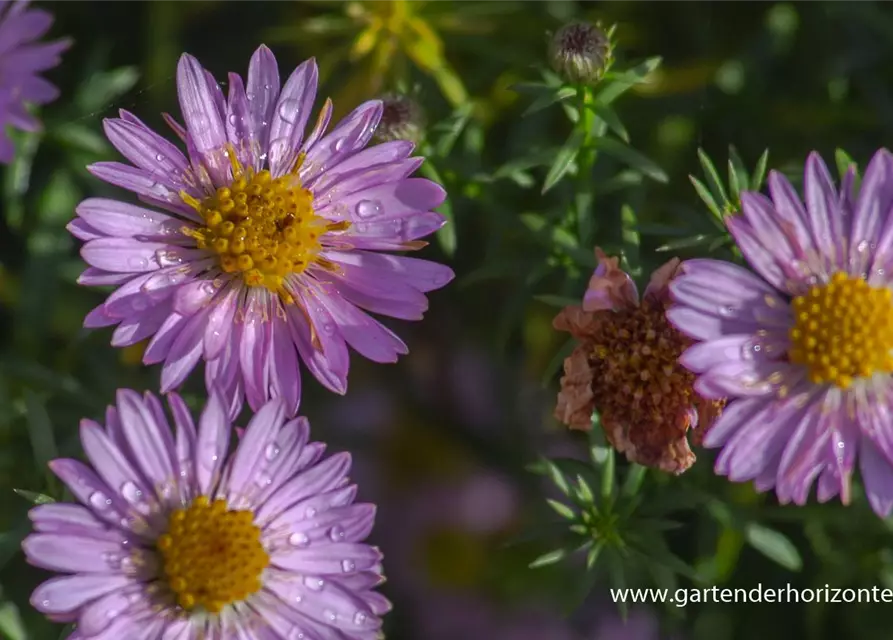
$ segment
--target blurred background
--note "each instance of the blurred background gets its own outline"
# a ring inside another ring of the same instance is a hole
[[[550,33],[572,18],[617,24],[617,59],[630,62],[661,55],[664,64],[616,103],[632,144],[662,168],[665,180],[630,179],[599,190],[596,213],[633,205],[641,223],[642,274],[670,256],[656,251],[672,236],[699,232],[707,218],[687,176],[700,171],[696,150],[701,146],[723,166],[731,143],[750,167],[768,147],[770,168],[796,167],[813,148],[830,157],[841,146],[861,165],[893,135],[893,4],[877,2],[433,2],[253,2],[35,2],[56,15],[53,36],[71,36],[75,43],[48,77],[62,89],[62,98],[42,110],[43,133],[16,136],[18,157],[2,174],[0,222],[0,636],[13,640],[58,638],[64,631],[28,610],[27,596],[44,574],[25,565],[17,547],[27,527],[28,491],[58,496],[59,486],[44,469],[47,458],[78,454],[77,425],[82,417],[99,417],[118,387],[156,390],[159,371],[140,365],[141,347],[119,350],[108,346],[111,330],[85,331],[81,320],[106,294],[75,285],[82,266],[76,243],[64,229],[81,198],[122,193],[88,176],[84,165],[117,156],[101,135],[101,120],[124,108],[160,128],[162,111],[177,112],[174,73],[179,54],[191,52],[221,80],[229,70],[244,74],[252,51],[263,42],[273,48],[284,75],[307,57],[316,56],[337,116],[386,91],[402,90],[420,104],[431,141],[456,133],[430,163],[448,189],[450,226],[422,254],[452,264],[457,281],[431,296],[431,308],[423,323],[392,323],[412,352],[396,365],[378,365],[353,358],[349,394],[338,398],[308,381],[302,406],[319,440],[352,452],[361,498],[381,506],[373,541],[382,547],[394,611],[386,619],[387,637],[396,640],[579,640],[891,638],[890,605],[860,603],[632,605],[625,625],[600,579],[588,594],[580,591],[581,568],[571,563],[530,570],[528,563],[550,547],[526,536],[544,521],[545,484],[524,468],[539,455],[583,457],[587,442],[565,432],[551,418],[564,339],[550,328],[556,309],[542,295],[580,296],[592,266],[566,261],[552,238],[523,222],[521,214],[550,212],[571,197],[568,185],[540,195],[545,166],[504,168],[530,150],[560,146],[570,128],[559,107],[521,118],[531,99],[512,87],[540,79]],[[681,478],[648,477],[655,487],[701,497],[698,509],[683,512],[668,539],[673,552],[696,569],[703,586],[893,587],[892,527],[872,514],[857,489],[850,509],[835,504],[790,508],[712,475],[712,453],[699,451],[697,464]],[[757,520],[776,536],[772,545],[753,544],[744,525]],[[185,392],[194,408],[202,403],[201,375],[194,375]],[[684,257],[704,251],[691,246],[673,252]]]

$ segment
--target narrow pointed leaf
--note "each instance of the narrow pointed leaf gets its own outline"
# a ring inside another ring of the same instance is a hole
[[[567,550],[563,549],[556,549],[539,556],[527,566],[532,569],[538,568],[554,564],[563,559],[567,554]]]
[[[701,165],[708,182],[712,194],[720,199],[723,204],[728,203],[729,199],[726,192],[719,174],[712,161],[703,149],[699,148],[697,153]]]
[[[588,106],[595,112],[595,114],[604,121],[608,128],[626,143],[630,142],[629,134],[616,111],[607,104],[596,102]]]
[[[594,141],[594,147],[621,161],[655,181],[662,183],[668,183],[668,176],[656,163],[638,151],[618,140],[607,137],[603,137]]]
[[[857,166],[855,162],[845,150],[839,148],[835,150],[835,162],[837,166],[838,172],[841,178],[844,176],[851,166]]]
[[[758,160],[755,168],[750,180],[751,188],[754,191],[759,191],[761,188],[766,175],[769,154],[769,150],[765,149]]]
[[[552,499],[547,499],[546,502],[557,514],[563,518],[570,520],[574,520],[576,517],[576,513],[568,506],[562,503]]]
[[[579,129],[574,129],[563,146],[559,150],[544,181],[541,193],[545,194],[561,180],[570,168],[579,153],[581,147],[585,137],[584,132]]]
[[[730,145],[729,150],[729,183],[735,200],[737,200],[740,191],[750,189],[748,173],[743,162],[734,146]]]
[[[573,87],[565,86],[551,93],[545,93],[538,96],[528,107],[522,114],[522,117],[526,117],[532,114],[540,111],[552,105],[565,100],[577,94],[577,89]]]
[[[781,566],[791,571],[799,571],[802,567],[802,559],[798,550],[788,537],[777,531],[755,523],[749,523],[745,529],[745,537],[749,545]]]

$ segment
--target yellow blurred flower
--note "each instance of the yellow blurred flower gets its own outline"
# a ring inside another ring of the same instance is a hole
[[[308,18],[303,16],[299,24],[280,27],[268,33],[270,41],[289,42],[305,47],[303,53],[317,55],[321,73],[327,78],[349,65],[348,76],[342,84],[343,89],[335,97],[335,105],[352,105],[375,96],[408,80],[410,64],[433,79],[448,102],[455,107],[468,101],[468,93],[461,78],[448,60],[441,34],[458,33],[484,36],[493,31],[495,24],[479,14],[468,20],[461,20],[461,14],[467,10],[475,11],[482,2],[467,2],[456,5],[428,0],[368,0],[324,4],[319,6],[340,8],[340,15],[328,11]]]

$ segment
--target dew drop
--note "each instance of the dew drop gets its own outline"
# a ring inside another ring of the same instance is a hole
[[[295,122],[299,107],[299,103],[293,99],[286,99],[281,102],[278,109],[278,116],[287,123],[292,124]]]
[[[309,546],[310,540],[306,533],[302,532],[297,532],[290,535],[288,539],[289,544],[296,547],[303,548]]]
[[[361,200],[356,206],[356,214],[362,218],[368,218],[377,215],[381,210],[381,204],[379,201],[371,200]]]
[[[259,474],[255,479],[255,484],[259,487],[263,488],[267,487],[272,484],[272,478],[265,474]]]
[[[719,311],[720,315],[726,316],[730,316],[735,310],[735,308],[730,306],[722,306],[718,308],[718,313]]]
[[[335,525],[330,529],[329,534],[330,539],[334,542],[339,542],[343,540],[346,534],[346,533],[343,527],[338,525]]]
[[[235,114],[231,114],[228,118],[229,123],[234,126],[237,125],[239,121],[239,117]]]
[[[142,257],[135,256],[130,258],[126,261],[130,268],[137,269],[143,269],[147,268],[149,263],[147,259]]]
[[[403,219],[393,220],[393,227],[394,233],[398,236],[402,235],[404,231],[405,224]]]
[[[356,566],[355,562],[349,560],[345,560],[341,562],[342,572],[349,573],[355,571]]]
[[[125,482],[122,486],[120,490],[122,496],[131,504],[136,504],[142,501],[143,493],[133,482]]]
[[[272,89],[272,85],[268,83],[264,85],[264,89],[267,91],[269,91]]]
[[[252,92],[247,92],[246,95],[247,100],[252,101],[255,97],[254,93]]]
[[[266,447],[265,452],[265,457],[268,461],[272,461],[277,457],[280,452],[280,448],[276,443],[272,443]]]
[[[333,611],[329,610],[325,610],[324,613],[325,618],[331,622],[334,622],[337,618],[337,616]]]
[[[102,493],[97,491],[89,496],[89,503],[95,508],[99,510],[107,510],[112,504],[112,500]]]
[[[155,159],[158,162],[164,162],[166,158],[165,157],[164,155],[159,153],[160,154],[156,154]]]
[[[866,252],[869,248],[869,244],[868,242],[863,240],[864,241],[859,242],[857,246],[856,247],[856,251],[862,253]]]
[[[316,591],[321,591],[326,583],[322,578],[309,576],[304,578],[304,583],[307,588]]]
[[[344,146],[345,142],[345,138],[340,138],[334,141],[334,143],[333,148],[335,152],[337,152],[341,151]]]
[[[308,518],[312,518],[316,515],[317,511],[318,510],[312,507],[308,507],[305,512],[305,517]]]
[[[295,627],[289,632],[288,640],[305,640],[306,637],[303,631],[299,628]]]
[[[331,323],[325,322],[327,323],[323,323],[322,328],[323,332],[327,335],[333,335],[334,333],[334,325]]]
[[[355,615],[353,619],[354,624],[359,626],[364,624],[367,620],[367,616],[363,611],[358,611]]]

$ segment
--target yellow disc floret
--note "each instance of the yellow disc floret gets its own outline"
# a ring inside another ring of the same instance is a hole
[[[180,197],[199,213],[206,226],[195,229],[184,229],[185,233],[195,239],[198,248],[212,251],[218,255],[220,268],[225,272],[239,275],[247,285],[264,287],[278,294],[286,303],[294,301],[284,285],[289,275],[300,273],[315,262],[328,269],[328,261],[320,257],[322,235],[330,231],[345,230],[349,225],[348,221],[332,222],[314,213],[312,192],[303,187],[297,173],[301,159],[290,173],[274,179],[268,169],[257,172],[250,168],[244,171],[234,151],[230,151],[233,179],[230,185],[217,188],[214,194],[200,201],[184,192]]]
[[[159,537],[157,543],[163,562],[163,570],[168,585],[182,608],[190,611],[199,606],[216,614],[226,605],[243,600],[261,588],[260,575],[269,563],[269,558],[260,541],[260,530],[253,522],[253,512],[245,510],[227,510],[226,501],[219,499],[210,502],[206,496],[199,496],[189,507],[177,510],[171,514],[167,532]]]
[[[791,362],[803,365],[808,369],[810,380],[816,384],[830,383],[846,390],[856,378],[868,378],[876,373],[893,373],[893,292],[885,287],[872,287],[863,279],[838,272],[826,283],[813,286],[808,292],[793,299],[794,324],[789,333],[791,345],[788,355]]]

